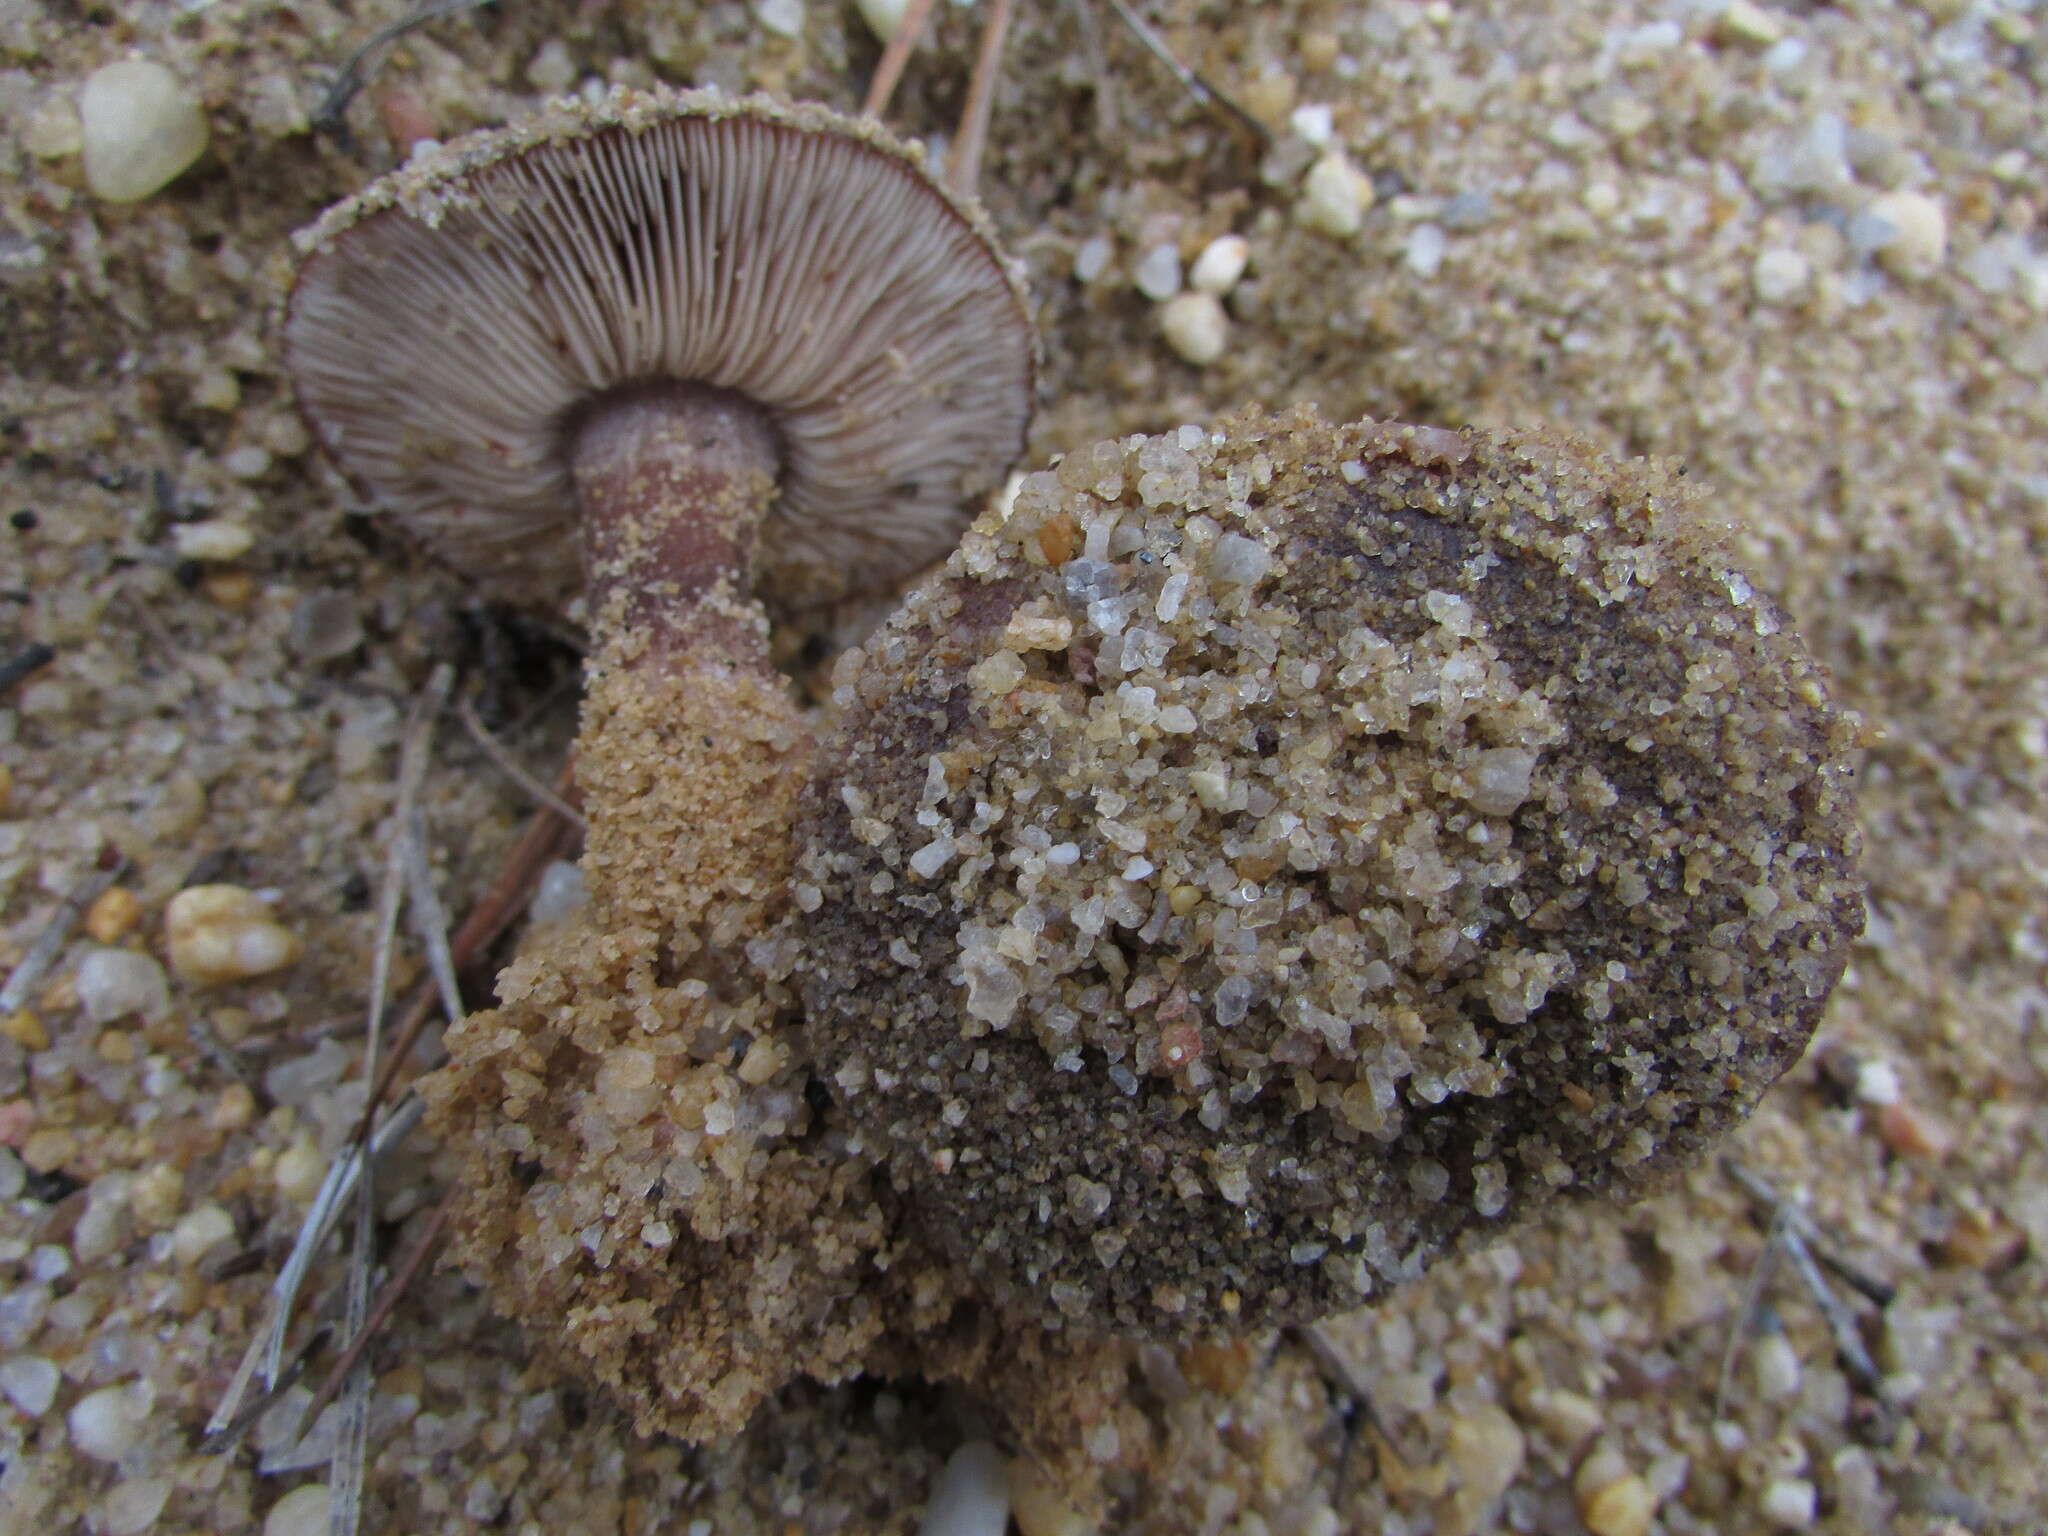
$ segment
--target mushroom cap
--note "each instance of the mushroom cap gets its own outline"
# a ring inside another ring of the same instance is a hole
[[[1007,518],[988,517],[835,676],[850,707],[806,792],[794,881],[808,1040],[847,1112],[883,1147],[925,1230],[1001,1301],[1086,1331],[1169,1337],[1303,1319],[1356,1306],[1462,1241],[1570,1195],[1636,1196],[1741,1118],[1804,1047],[1863,920],[1849,766],[1858,730],[1777,608],[1741,575],[1689,485],[1658,464],[1611,464],[1574,441],[1245,414],[1220,426],[1099,444],[1023,480]]]
[[[1017,273],[998,251],[985,218],[926,175],[919,154],[877,128],[815,107],[705,93],[616,91],[596,103],[554,103],[518,125],[471,135],[419,157],[340,204],[298,238],[305,256],[284,322],[284,352],[309,424],[364,495],[393,511],[433,552],[511,601],[562,605],[579,590],[582,567],[567,437],[581,408],[611,389],[669,378],[717,385],[748,397],[770,417],[782,444],[781,487],[760,544],[760,588],[780,602],[803,606],[902,575],[943,555],[1021,450],[1032,403],[1036,338]]]

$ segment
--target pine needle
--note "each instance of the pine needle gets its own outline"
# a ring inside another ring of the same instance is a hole
[[[381,60],[381,52],[390,44],[410,32],[438,20],[487,5],[493,0],[433,0],[409,16],[378,30],[348,57],[309,122],[318,131],[337,131],[343,128],[342,118],[357,94],[365,87]]]

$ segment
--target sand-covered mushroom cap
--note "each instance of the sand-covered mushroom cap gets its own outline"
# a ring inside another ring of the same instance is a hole
[[[814,108],[701,93],[615,93],[596,103],[558,103],[524,122],[428,152],[339,207],[300,237],[306,256],[286,319],[285,352],[309,421],[365,494],[392,511],[440,555],[512,599],[564,603],[581,567],[565,436],[591,401],[620,388],[678,379],[728,389],[766,412],[780,441],[780,489],[761,548],[762,590],[800,604],[899,576],[943,554],[1021,448],[1033,391],[1034,335],[1016,275],[995,249],[983,219],[924,174],[918,156],[876,128]]]
[[[797,875],[810,1039],[849,1111],[883,1143],[929,1230],[1005,1302],[1093,1330],[1164,1336],[1327,1314],[1416,1272],[1462,1235],[1539,1209],[1563,1192],[1637,1194],[1740,1118],[1804,1047],[1862,921],[1850,792],[1855,730],[1780,613],[1730,562],[1695,496],[1664,466],[1608,464],[1571,441],[1319,422],[1305,413],[1096,445],[1023,482],[1007,521],[989,515],[838,677],[846,721],[825,746],[801,831]]]

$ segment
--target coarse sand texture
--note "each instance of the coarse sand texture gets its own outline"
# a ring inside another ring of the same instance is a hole
[[[1739,1120],[1803,1049],[1863,920],[1849,768],[1857,731],[1780,612],[1729,561],[1707,503],[1665,466],[1605,463],[1571,440],[1322,422],[1300,413],[1099,444],[1033,476],[837,675],[844,721],[808,798],[797,877],[810,1043],[853,1115],[893,1148],[892,1169],[928,1231],[1010,1305],[1087,1330],[1166,1337],[1329,1314],[1415,1274],[1463,1234],[1490,1232],[1567,1194],[1632,1197]]]

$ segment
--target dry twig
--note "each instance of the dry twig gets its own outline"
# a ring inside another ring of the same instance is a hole
[[[472,702],[465,697],[456,703],[457,718],[475,743],[495,767],[537,803],[546,806],[580,830],[585,828],[582,814],[548,786],[526,770],[491,733],[478,716]]]
[[[895,32],[886,44],[871,81],[862,108],[862,117],[879,118],[886,109],[910,57],[920,39],[927,24],[935,0],[910,0]]]
[[[77,882],[61,900],[54,914],[33,942],[0,991],[0,1015],[10,1015],[26,1006],[42,980],[60,956],[87,909],[122,876],[128,866],[126,858],[105,850],[95,868]]]
[[[986,139],[1000,64],[1012,12],[1012,0],[991,0],[962,115],[958,134],[948,158],[948,179],[955,192],[964,197],[973,197]]]
[[[1176,78],[1187,92],[1204,106],[1221,112],[1263,148],[1270,143],[1271,135],[1263,124],[1194,69],[1177,58],[1158,34],[1123,0],[1108,0],[1111,8],[1142,45]]]
[[[431,0],[412,15],[378,30],[349,56],[309,121],[315,130],[342,132],[344,115],[354,99],[367,84],[377,65],[373,57],[405,34],[449,16],[480,8],[493,0]]]

